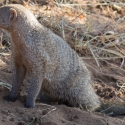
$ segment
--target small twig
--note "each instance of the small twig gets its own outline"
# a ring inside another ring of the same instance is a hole
[[[26,125],[30,125],[34,122],[36,118],[34,116],[32,122],[31,122]]]
[[[90,45],[88,43],[88,46],[96,62],[98,67],[100,67],[98,59],[94,56],[96,55],[94,54],[92,49]]]
[[[13,85],[8,84],[10,83],[0,82],[0,86],[3,86],[8,89],[11,90],[12,86]]]
[[[62,17],[62,35],[64,40],[65,40],[65,36],[64,23],[64,19]]]
[[[116,83],[119,88],[120,86],[119,92],[123,89],[121,88],[125,88],[125,83],[124,83],[121,85],[120,85],[117,83]]]
[[[113,77],[120,79],[125,80],[125,77],[122,77],[117,75],[113,75],[101,72],[97,70],[88,64],[89,63],[84,62],[85,64],[94,70],[98,73],[102,74],[106,76]]]
[[[50,107],[49,109],[51,109],[49,112],[47,112],[46,114],[39,118],[43,118],[52,112],[52,111],[56,110],[56,107],[51,105],[40,103],[40,105],[42,105],[42,106],[47,106]],[[46,109],[44,109],[41,111],[46,110]],[[38,105],[38,104],[37,104]],[[47,109],[48,109],[48,108]],[[52,109],[51,108],[52,108]]]
[[[125,60],[124,62],[124,58],[122,58],[122,61],[120,67],[121,69],[123,67]]]
[[[95,57],[99,60],[108,60],[117,59],[121,59],[121,57],[113,56],[115,57]],[[87,60],[91,59],[95,59],[92,57],[80,57],[83,59],[87,59]],[[122,57],[125,58],[125,56]]]
[[[102,113],[108,110],[108,109],[112,109],[110,108],[114,107],[114,105],[111,106],[99,112],[101,112]]]

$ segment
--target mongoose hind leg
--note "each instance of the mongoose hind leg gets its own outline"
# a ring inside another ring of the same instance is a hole
[[[23,82],[26,72],[26,70],[24,66],[15,64],[14,67],[13,77],[12,88],[10,94],[8,96],[4,96],[3,99],[8,101],[15,102],[17,100],[18,96],[19,89]]]
[[[94,110],[100,106],[100,101],[98,97],[94,91],[91,84],[91,78],[89,73],[87,69],[86,68],[84,72],[79,71],[71,74],[70,74],[66,80],[61,82],[54,82],[50,83],[49,81],[45,80],[45,82],[43,82],[41,89],[42,96],[41,97],[41,101],[44,102],[42,100],[46,99],[47,103],[50,102],[58,102],[58,104],[65,104],[69,106],[78,107],[81,105],[85,110],[93,111]]]
[[[67,97],[66,97],[68,101],[69,99],[69,104],[73,106],[77,106],[77,107],[81,106],[86,110],[90,111],[94,111],[96,109],[100,106],[100,101],[98,97],[94,91],[94,89],[92,87],[91,82],[91,78],[89,73],[86,69],[86,71],[78,73],[73,74],[70,78],[71,79],[67,81],[69,85],[72,84],[72,86],[70,86],[67,93],[68,93]]]
[[[44,78],[42,84],[41,89],[37,98],[37,100],[38,100],[43,103],[50,104],[51,104],[52,100],[53,101],[50,96],[49,93],[51,90],[50,88],[49,90],[49,87],[51,84],[48,80]],[[48,90],[48,91],[47,92],[47,90]]]

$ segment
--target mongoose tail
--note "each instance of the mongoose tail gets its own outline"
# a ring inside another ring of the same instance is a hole
[[[101,105],[99,109],[98,107],[95,111],[103,113],[107,115],[112,116],[125,115],[125,102],[116,100],[109,100],[111,101],[107,100],[101,100]]]

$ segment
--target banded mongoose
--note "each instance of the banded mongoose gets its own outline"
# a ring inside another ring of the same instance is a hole
[[[42,101],[57,101],[63,103],[67,103],[68,105],[77,107],[81,105],[85,109],[90,110],[88,111],[93,111],[99,108],[101,104],[100,100],[94,91],[92,85],[91,76],[83,61],[79,57],[75,51],[60,37],[55,34],[51,31],[39,23],[35,17],[28,9],[21,5],[13,4],[9,4],[11,5],[6,5],[0,8],[0,28],[1,28],[9,32],[12,40],[12,48],[13,70],[14,68],[13,76],[12,89],[9,95],[2,98],[13,102],[17,100],[18,96],[18,92],[21,85],[27,73],[30,77],[30,87],[26,99],[25,107],[30,108],[35,107],[35,101],[39,93]]]

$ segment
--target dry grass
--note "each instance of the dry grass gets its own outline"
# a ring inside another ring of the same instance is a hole
[[[51,29],[54,32],[59,35],[71,45],[78,53],[81,56],[85,59],[93,59],[95,60],[98,67],[100,67],[100,59],[103,60],[121,59],[122,57],[122,62],[118,68],[119,68],[123,67],[124,63],[125,51],[125,27],[124,23],[125,19],[124,20],[125,15],[124,12],[125,10],[124,5],[125,5],[124,1],[107,1],[105,0],[101,1],[93,0],[91,1],[87,0],[81,3],[81,1],[79,0],[77,2],[72,0],[68,1],[64,0],[54,0],[54,2],[49,5],[47,5],[46,9],[43,9],[43,7],[39,6],[39,12],[43,13],[41,14],[43,15],[36,15],[39,17],[39,21],[44,25]]]
[[[90,59],[94,59],[96,63],[100,70],[94,69],[96,72],[112,77],[121,81],[120,84],[121,85],[117,84],[120,89],[120,91],[124,89],[125,75],[124,77],[125,71],[124,63],[125,53],[125,3],[124,1],[102,0],[93,0],[91,1],[87,0],[83,2],[84,1],[77,0],[77,2],[74,0],[70,1],[62,0],[55,0],[52,2],[48,2],[49,4],[45,6],[33,6],[39,8],[35,13],[37,16],[41,24],[42,24],[49,28],[54,32],[60,36],[69,43],[74,50],[77,51],[80,56],[85,60]],[[100,60],[105,62],[109,64],[113,69],[122,71],[118,74],[113,74],[105,73],[101,68],[100,64],[101,64]],[[117,63],[110,62],[110,60],[119,60],[117,59],[121,59],[121,63],[119,64],[115,64]],[[92,68],[90,65],[88,66]]]

